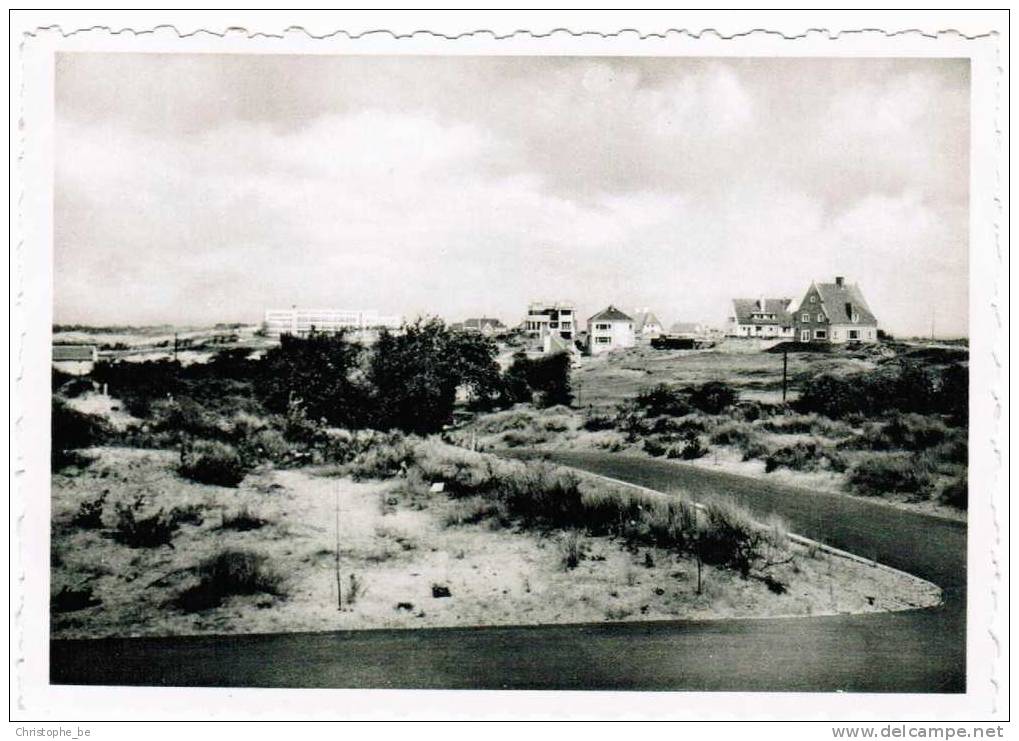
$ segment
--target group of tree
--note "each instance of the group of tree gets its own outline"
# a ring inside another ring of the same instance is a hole
[[[405,325],[400,331],[381,330],[376,342],[366,346],[345,333],[315,333],[302,337],[286,335],[258,360],[248,359],[248,351],[227,350],[217,354],[209,363],[184,366],[174,361],[101,363],[93,374],[96,381],[109,384],[112,393],[125,400],[128,410],[145,418],[160,399],[187,397],[206,407],[226,411],[225,407],[249,408],[253,404],[270,413],[285,414],[298,404],[309,419],[349,428],[397,429],[423,434],[436,431],[451,420],[458,400],[478,409],[492,409],[527,400],[543,405],[568,404],[571,398],[569,381],[570,361],[566,354],[531,359],[518,352],[505,374],[499,370],[496,342],[480,334],[453,330],[436,318]]]

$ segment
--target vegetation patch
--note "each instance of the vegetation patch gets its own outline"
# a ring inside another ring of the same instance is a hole
[[[187,612],[203,611],[220,606],[226,598],[238,595],[266,594],[281,598],[286,596],[283,577],[268,565],[266,555],[245,549],[224,549],[200,563],[195,569],[199,582],[180,593],[175,600],[176,606]]]

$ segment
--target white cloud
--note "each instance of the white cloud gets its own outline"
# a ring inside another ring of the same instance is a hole
[[[843,274],[858,282],[893,331],[918,332],[928,326],[931,294],[945,310],[945,332],[966,330],[966,200],[958,169],[965,165],[966,96],[955,67],[855,63],[831,68],[812,61],[680,60],[422,60],[323,58],[170,60],[68,59],[58,64],[56,320],[110,322],[256,320],[265,306],[292,303],[374,307],[387,312],[435,312],[452,319],[485,311],[514,322],[532,295],[567,295],[592,313],[606,303],[652,306],[662,318],[719,321],[732,294],[799,294],[811,279]]]

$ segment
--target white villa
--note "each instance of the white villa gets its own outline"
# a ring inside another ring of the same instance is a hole
[[[283,334],[305,336],[312,331],[328,333],[343,330],[359,330],[387,328],[398,329],[403,323],[403,318],[399,316],[387,316],[373,310],[301,309],[294,307],[290,309],[274,310],[267,310],[263,319],[268,336],[278,337]]]
[[[588,350],[591,355],[595,355],[612,350],[635,346],[634,319],[610,304],[607,308],[588,319],[587,327],[588,331]]]

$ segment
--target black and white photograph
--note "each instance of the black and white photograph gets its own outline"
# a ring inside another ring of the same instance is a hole
[[[830,697],[846,704],[908,696],[931,708],[990,691],[985,656],[992,586],[969,568],[990,569],[983,533],[991,532],[991,400],[987,265],[990,191],[972,186],[989,165],[972,143],[992,134],[975,59],[931,43],[932,53],[898,52],[890,37],[878,53],[714,51],[575,39],[521,49],[493,44],[488,52],[434,38],[421,48],[390,38],[377,49],[197,43],[104,37],[91,47],[88,36],[51,43],[47,137],[49,226],[39,244],[49,271],[32,366],[40,416],[48,417],[36,501],[44,529],[20,531],[42,557],[22,575],[42,593],[43,680],[50,688],[205,688],[554,691],[668,693],[677,707],[695,693]]]

